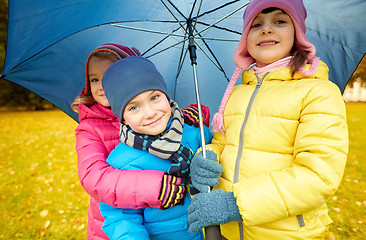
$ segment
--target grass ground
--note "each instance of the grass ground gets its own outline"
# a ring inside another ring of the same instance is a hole
[[[349,133],[349,153],[345,173],[341,185],[333,198],[329,203],[329,213],[334,222],[331,226],[331,231],[330,238],[332,239],[359,240],[366,239],[366,103],[346,103]]]
[[[60,111],[46,111],[42,112],[0,112],[0,235],[0,239],[86,239],[86,231],[88,196],[80,186],[77,175],[77,160],[74,147],[75,143],[74,130],[78,123]],[[331,225],[329,239],[366,239],[366,108],[366,104],[355,103],[347,105],[350,140],[350,149],[347,166],[342,183],[338,191],[329,203],[329,214],[335,223]]]
[[[40,112],[0,112],[0,119],[0,210],[0,239],[86,239],[86,220],[88,197],[80,185],[77,176],[77,159],[75,151],[75,142],[74,129],[78,124],[59,110]]]

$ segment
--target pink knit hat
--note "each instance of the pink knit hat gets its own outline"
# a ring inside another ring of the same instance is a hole
[[[141,55],[138,49],[137,49],[133,47],[127,47],[119,44],[111,43],[105,43],[98,47],[90,53],[87,59],[86,66],[86,80],[85,87],[83,91],[83,94],[87,95],[90,89],[90,83],[89,79],[88,66],[91,56],[96,52],[109,52],[115,55],[119,60],[130,56],[139,56]]]
[[[304,75],[309,76],[314,74],[318,66],[318,58],[315,57],[316,49],[314,45],[308,41],[305,35],[306,30],[305,21],[307,14],[306,10],[303,4],[302,0],[252,0],[247,6],[243,16],[244,26],[241,38],[237,48],[234,53],[233,59],[237,66],[237,67],[224,94],[218,113],[215,114],[212,122],[214,132],[224,132],[225,130],[223,116],[224,111],[229,97],[238,77],[243,69],[246,69],[256,61],[249,55],[247,48],[247,37],[254,18],[265,9],[274,7],[284,10],[291,18],[293,22],[295,30],[295,47],[309,52],[307,60],[312,65],[309,71],[305,71],[304,66],[300,68],[299,72]]]
[[[250,56],[247,50],[247,36],[253,21],[256,16],[264,9],[273,7],[281,9],[285,11],[291,18],[293,22],[295,29],[295,46],[300,49],[302,49],[309,52],[308,61],[311,61],[315,55],[316,50],[315,46],[308,41],[305,35],[306,29],[305,24],[305,20],[307,13],[302,1],[303,0],[252,0],[247,6],[243,17],[244,23],[243,25],[244,27],[240,41],[237,48],[234,53],[234,63],[242,69],[247,69],[253,62],[254,64],[254,59]]]

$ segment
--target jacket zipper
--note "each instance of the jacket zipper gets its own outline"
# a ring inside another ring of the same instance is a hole
[[[242,156],[244,140],[244,133],[245,129],[249,116],[249,114],[255,98],[259,90],[262,85],[263,81],[265,78],[269,73],[268,71],[261,79],[256,73],[255,75],[257,79],[257,82],[256,87],[252,94],[247,107],[245,116],[244,121],[241,127],[239,140],[238,153],[236,158],[234,176],[234,183],[238,182],[239,178],[240,162]],[[238,222],[239,226],[240,238],[240,240],[244,240],[244,229],[243,224],[242,222]]]
[[[255,98],[265,78],[269,73],[268,71],[261,79],[255,72],[256,79],[257,77],[257,82],[255,90],[253,92],[248,104],[244,121],[241,127],[240,133],[239,142],[238,152],[235,164],[234,179],[234,183],[238,182],[239,178],[240,162],[242,156],[244,141],[244,135],[245,129],[249,116],[249,114]],[[242,222],[238,222],[240,235],[240,240],[244,240],[244,229],[243,224]],[[304,215],[300,214],[296,216],[297,218],[298,223],[300,227],[304,227],[305,225],[304,221],[303,216]]]

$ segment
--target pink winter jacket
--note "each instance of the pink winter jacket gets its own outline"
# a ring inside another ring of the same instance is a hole
[[[80,183],[87,193],[91,196],[88,214],[87,239],[99,240],[108,238],[101,229],[104,220],[100,213],[98,203],[99,201],[118,208],[138,208],[153,207],[158,208],[162,205],[158,198],[161,186],[161,181],[164,171],[142,170],[121,170],[113,168],[106,163],[106,159],[108,155],[116,146],[119,142],[119,123],[117,118],[109,109],[97,103],[89,107],[85,105],[79,105],[79,119],[80,123],[75,130],[76,136],[76,148],[78,159],[78,171]]]

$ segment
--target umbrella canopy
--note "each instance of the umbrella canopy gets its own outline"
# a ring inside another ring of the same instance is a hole
[[[78,115],[69,108],[71,103],[84,86],[85,78],[85,64],[88,54],[96,47],[109,41],[138,48],[144,56],[149,58],[154,63],[165,78],[170,96],[182,106],[195,102],[193,74],[188,51],[188,31],[187,26],[191,23],[195,43],[197,47],[197,75],[202,103],[209,106],[212,112],[216,112],[229,79],[235,68],[232,56],[239,41],[242,28],[242,15],[248,0],[217,1],[181,0],[163,0],[159,1],[137,0],[130,1],[114,0],[107,1],[95,0],[67,0],[61,1],[43,0],[33,1],[31,5],[25,0],[9,0],[9,17],[7,51],[2,78],[16,83],[32,91],[54,104],[76,120]],[[307,37],[317,48],[317,56],[327,63],[330,69],[330,80],[336,83],[342,92],[351,75],[366,52],[366,33],[361,25],[365,22],[366,0],[303,0],[308,10],[307,27]]]

